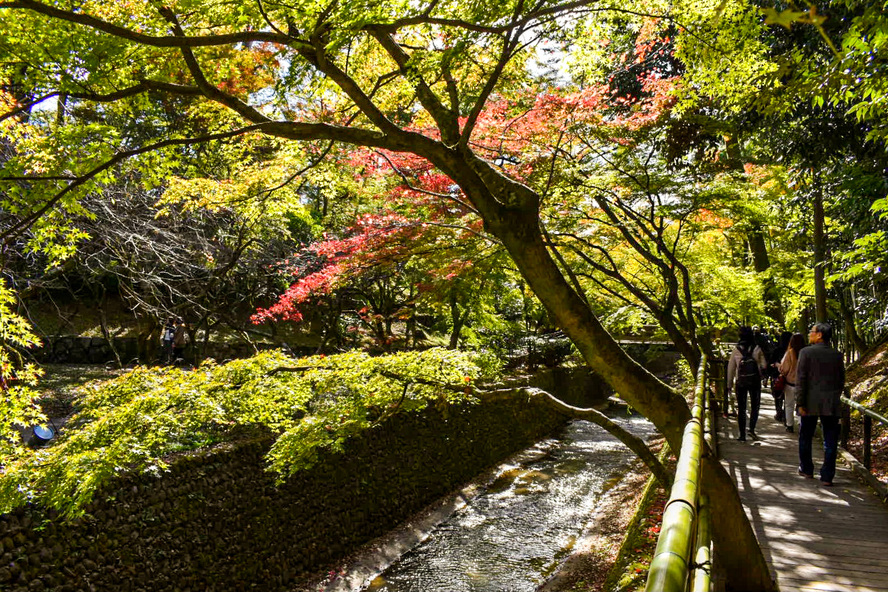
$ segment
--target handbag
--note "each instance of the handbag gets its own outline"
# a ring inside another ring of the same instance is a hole
[[[779,391],[785,390],[786,382],[786,377],[784,374],[780,374],[774,381],[772,388],[772,390]]]

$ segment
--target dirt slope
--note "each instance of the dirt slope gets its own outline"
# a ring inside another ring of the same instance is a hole
[[[863,356],[849,367],[847,373],[847,383],[851,391],[851,398],[861,404],[873,409],[884,416],[888,416],[888,335],[885,335]],[[873,423],[873,471],[881,481],[888,483],[888,426],[881,426],[878,421]],[[863,458],[862,445],[862,421],[859,413],[853,412],[852,417],[852,427],[849,448],[859,460]]]

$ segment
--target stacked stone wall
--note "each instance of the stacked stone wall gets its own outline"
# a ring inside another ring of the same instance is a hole
[[[43,338],[43,345],[30,352],[36,360],[42,363],[98,364],[115,362],[114,352],[107,339],[99,337],[59,336]],[[189,345],[185,351],[185,360],[190,363],[194,362],[199,348],[204,353],[203,357],[213,358],[220,361],[228,359],[244,358],[255,354],[256,349],[250,344],[242,342],[211,342]],[[113,342],[118,355],[124,364],[129,364],[139,359],[139,343],[137,338],[125,337],[116,337]],[[155,351],[150,352],[151,360],[157,360],[161,354],[159,344],[154,344]],[[278,347],[268,343],[258,343],[257,348],[261,350]],[[312,350],[298,352],[304,354],[312,353]]]

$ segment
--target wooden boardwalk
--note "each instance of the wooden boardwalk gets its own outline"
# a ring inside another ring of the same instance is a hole
[[[723,464],[736,481],[748,516],[768,562],[782,592],[800,591],[863,592],[888,591],[888,510],[870,489],[863,485],[843,462],[840,455],[833,487],[823,487],[817,477],[822,457],[822,446],[815,438],[814,447],[815,479],[808,479],[797,474],[798,460],[797,433],[787,433],[781,423],[774,420],[773,398],[763,392],[761,411],[756,431],[760,440],[741,443],[735,440],[738,434],[736,418],[719,418],[719,448]]]

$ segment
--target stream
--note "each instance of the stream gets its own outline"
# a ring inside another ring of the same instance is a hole
[[[405,554],[362,589],[372,592],[532,592],[550,576],[571,551],[601,495],[620,480],[634,456],[628,449],[598,426],[585,421],[572,421],[554,437],[538,443],[497,468],[494,479],[476,496],[437,526],[423,542]],[[646,439],[656,434],[654,427],[640,416],[616,416],[611,418],[636,435]]]

